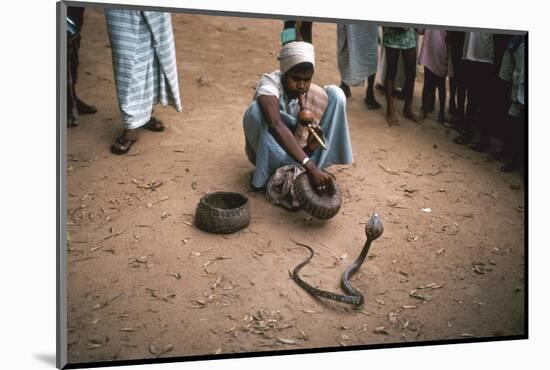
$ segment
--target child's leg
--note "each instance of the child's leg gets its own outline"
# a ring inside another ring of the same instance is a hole
[[[370,75],[367,80],[367,84],[365,102],[367,106],[368,109],[373,110],[381,108],[380,104],[376,101],[374,94],[374,90],[375,78],[376,74],[375,73],[371,75]]]
[[[442,124],[445,123],[445,115],[446,93],[446,88],[445,83],[446,79],[442,77],[436,76],[435,75],[436,87],[438,91],[439,109],[438,122]]]
[[[394,91],[395,78],[397,71],[397,66],[399,54],[400,50],[395,48],[385,47],[386,57],[386,70],[385,91],[387,106],[386,120],[390,126],[399,124],[399,120],[397,118],[395,114],[394,103],[394,99],[393,95]]]
[[[404,93],[405,103],[403,111],[405,116],[410,119],[417,123],[420,123],[420,121],[413,112],[412,105],[413,96],[414,90],[414,85],[416,74],[416,48],[411,48],[402,50],[404,66],[405,70],[405,80]]]
[[[449,90],[450,94],[449,101],[449,113],[453,116],[455,116],[457,112],[458,108],[457,107],[456,100],[457,86],[456,81],[454,77],[450,77],[449,80]]]
[[[422,96],[421,100],[423,116],[425,119],[429,111],[429,99],[430,91],[432,87],[432,84],[431,73],[428,68],[424,66],[424,82],[422,90]]]

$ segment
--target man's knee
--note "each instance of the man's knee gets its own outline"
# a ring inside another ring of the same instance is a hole
[[[346,101],[346,97],[342,89],[335,85],[330,85],[325,88],[328,98],[329,104],[334,103],[332,104],[344,105],[345,107]]]

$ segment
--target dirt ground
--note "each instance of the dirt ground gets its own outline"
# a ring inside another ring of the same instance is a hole
[[[355,164],[330,168],[344,192],[344,202],[339,214],[327,222],[316,221],[301,211],[290,213],[269,203],[263,195],[249,192],[248,177],[253,168],[245,156],[242,118],[260,74],[276,69],[281,21],[177,14],[173,16],[183,112],[159,106],[154,113],[169,126],[164,133],[143,132],[128,156],[111,155],[110,144],[121,129],[104,15],[98,8],[85,11],[78,95],[98,108],[98,114],[80,117],[80,126],[68,129],[68,285],[69,363],[300,349],[523,335],[526,331],[524,305],[525,236],[524,187],[521,175],[500,173],[500,164],[489,156],[452,143],[455,133],[435,122],[435,114],[420,126],[401,118],[401,126],[388,128],[382,111],[368,111],[363,104],[363,88],[354,88],[347,105]],[[386,228],[383,236],[373,244],[369,257],[352,282],[367,298],[360,311],[333,302],[314,299],[292,281],[288,274],[308,253],[292,240],[313,246],[317,255],[301,272],[311,284],[338,292],[340,275],[359,253],[365,240],[364,225],[373,212],[378,212]],[[192,224],[196,204],[204,193],[220,190],[242,192],[250,198],[252,213],[251,225],[238,233],[224,236],[203,233]],[[315,82],[321,85],[340,83],[336,60],[336,25],[315,23],[313,33],[317,56]],[[418,109],[421,84],[416,83],[414,108]],[[385,106],[384,97],[377,91],[377,99]]]

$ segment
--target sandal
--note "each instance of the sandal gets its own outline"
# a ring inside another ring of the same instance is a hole
[[[165,127],[162,121],[152,116],[148,122],[145,125],[141,126],[141,127],[150,131],[156,132],[160,132],[164,131]]]
[[[471,138],[465,135],[459,135],[452,141],[455,143],[461,145],[465,145],[471,142]]]
[[[97,108],[95,106],[87,104],[78,98],[75,99],[76,103],[76,107],[79,114],[93,114],[97,112]]]
[[[137,140],[137,135],[135,130],[125,130],[122,135],[116,138],[114,143],[111,146],[111,153],[119,155],[126,154]]]
[[[369,98],[365,97],[364,101],[368,110],[376,110],[381,108],[381,105],[378,103],[374,97]]]

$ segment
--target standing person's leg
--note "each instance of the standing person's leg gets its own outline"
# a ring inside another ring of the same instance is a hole
[[[505,143],[508,154],[505,160],[505,164],[499,169],[503,172],[511,172],[520,169],[523,163],[524,145],[524,128],[522,120],[520,117],[515,117],[507,114],[505,121],[508,133],[506,142]]]
[[[434,99],[434,91],[435,87],[433,79],[433,74],[428,68],[424,66],[424,81],[422,91],[421,103],[422,105],[421,109],[423,114],[423,118],[427,118],[427,114],[431,113],[430,106],[431,106],[430,102]]]
[[[395,48],[385,47],[386,63],[385,93],[387,104],[386,120],[390,126],[399,124],[399,120],[395,114],[394,101],[394,89],[395,79],[397,72],[397,67],[400,50]]]
[[[380,108],[381,106],[377,101],[375,98],[374,93],[374,89],[376,73],[374,73],[368,77],[367,81],[366,94],[365,101],[366,105],[369,110],[375,110]]]
[[[172,105],[180,113],[181,108],[175,48],[170,13],[158,12],[106,9],[105,12],[111,48],[114,74],[117,92],[117,97],[122,118],[123,132],[114,142],[111,146],[111,151],[116,154],[123,154],[128,152],[130,148],[138,139],[137,129],[142,128],[159,132],[165,130],[162,122],[152,116],[153,104]]]
[[[478,118],[479,100],[478,74],[475,62],[464,60],[463,63],[463,74],[464,88],[467,94],[467,99],[468,103],[465,112],[463,123],[459,129],[460,135],[454,139],[455,143],[463,145],[470,143],[472,141],[474,134],[474,126]],[[461,108],[460,91],[459,89],[459,114]]]
[[[438,94],[439,107],[438,122],[442,124],[445,124],[446,120],[445,119],[445,115],[446,93],[446,79],[442,77],[436,75],[435,78],[435,87],[437,88]]]
[[[379,45],[378,67],[376,73],[376,80],[378,81],[375,85],[375,86],[378,90],[383,91],[385,90],[385,86],[384,86],[386,78],[386,65],[387,67],[386,57],[385,46],[383,45]]]
[[[467,90],[463,82],[457,79],[457,90],[456,94],[457,98],[457,107],[456,122],[453,122],[457,127],[462,128],[464,127],[465,115],[466,106]]]
[[[456,102],[457,86],[456,81],[454,77],[449,77],[449,113],[453,119],[455,118],[458,110]]]
[[[339,88],[340,87],[348,100],[351,96],[351,90],[349,85],[345,81],[349,82],[352,78],[353,73],[352,56],[353,51],[350,45],[351,43],[348,35],[350,32],[348,28],[350,25],[341,24],[337,24],[337,64],[341,79]]]
[[[490,144],[490,135],[491,121],[495,112],[494,111],[492,101],[495,97],[496,92],[494,90],[495,85],[493,79],[493,65],[488,63],[481,63],[477,63],[478,74],[479,106],[479,114],[478,127],[480,135],[479,141],[474,148],[477,151],[488,151]]]
[[[81,32],[84,21],[84,13],[85,9],[82,7],[75,7],[69,6],[67,9],[67,16],[73,23],[76,28],[77,34],[71,37],[68,37],[68,52],[67,56],[70,60],[70,66],[71,82],[70,91],[72,95],[72,103],[78,114],[93,114],[97,112],[97,110],[95,106],[85,103],[77,94],[76,86],[78,81],[79,57],[79,51],[81,43]]]
[[[301,24],[301,33],[303,41],[310,43],[312,43],[312,22],[306,21],[302,21]]]
[[[408,49],[403,49],[402,52],[405,71],[405,85],[403,90],[405,102],[403,112],[406,118],[408,118],[417,123],[421,123],[419,119],[413,112],[412,105],[414,90],[414,86],[416,75],[416,62],[417,58],[416,53],[416,48],[412,48]]]

